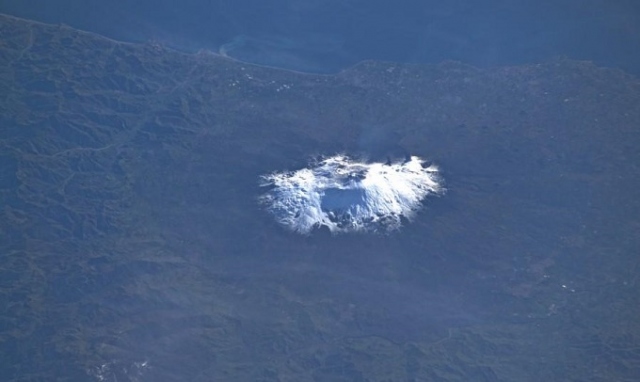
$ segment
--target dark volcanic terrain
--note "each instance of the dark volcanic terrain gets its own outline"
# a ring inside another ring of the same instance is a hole
[[[5,381],[511,381],[637,381],[640,377],[640,260],[638,256],[640,224],[640,80],[618,70],[601,68],[586,62],[562,60],[534,65],[481,70],[453,62],[431,67],[367,61],[337,75],[313,75],[247,65],[205,51],[191,56],[158,46],[121,43],[62,26],[46,25],[0,15],[0,380]],[[414,222],[393,235],[332,235],[321,230],[309,236],[294,235],[277,226],[258,203],[260,174],[303,167],[311,157],[339,153],[383,157],[403,151],[432,160],[441,167],[448,193],[430,200]]]

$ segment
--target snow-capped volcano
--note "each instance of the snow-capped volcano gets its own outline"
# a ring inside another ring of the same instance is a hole
[[[414,155],[403,162],[369,163],[354,160],[343,154],[326,158],[306,168],[294,171],[273,173],[262,177],[264,187],[269,187],[269,191],[261,196],[261,200],[279,223],[291,230],[303,234],[309,233],[315,228],[326,226],[332,232],[338,233],[351,232],[383,232],[398,229],[401,225],[401,216],[409,220],[421,208],[423,199],[430,194],[445,191],[439,182],[438,169],[433,165],[425,166],[425,162]]]

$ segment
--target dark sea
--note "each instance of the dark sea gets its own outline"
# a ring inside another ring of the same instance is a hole
[[[628,0],[454,1],[273,0],[97,1],[2,0],[0,10],[0,381],[204,382],[209,381],[640,381],[640,84],[640,2]],[[407,163],[413,154],[438,167],[442,190],[429,195],[415,216],[402,218],[398,232],[336,234],[324,226],[300,235],[277,223],[264,204],[264,175],[299,170],[339,153],[367,162]]]
[[[0,6],[1,12],[49,23],[63,23],[82,30],[91,31],[117,40],[143,42],[153,41],[181,50],[191,52],[203,49],[215,51],[222,49],[230,56],[253,63],[310,72],[334,73],[367,59],[398,62],[431,63],[453,60],[480,67],[540,62],[561,56],[579,60],[589,60],[603,66],[618,67],[633,73],[640,72],[640,3],[632,0],[607,1],[603,0],[481,1],[340,1],[336,0],[220,1],[189,0],[178,3],[171,1],[86,1],[4,0]]]

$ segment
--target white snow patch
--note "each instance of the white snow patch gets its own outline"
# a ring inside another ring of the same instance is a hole
[[[326,226],[333,233],[360,232],[387,232],[401,228],[401,216],[410,221],[422,206],[423,199],[430,194],[444,193],[444,189],[440,183],[437,166],[431,165],[426,166],[424,160],[413,156],[402,162],[370,163],[355,160],[345,155],[338,155],[326,158],[305,168],[296,171],[278,172],[262,176],[262,186],[269,187],[269,191],[261,196],[261,200],[279,223],[297,233],[308,234],[315,228]]]

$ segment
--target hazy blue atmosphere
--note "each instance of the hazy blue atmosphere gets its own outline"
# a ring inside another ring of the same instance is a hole
[[[628,0],[484,1],[305,1],[80,1],[0,0],[0,381],[165,382],[251,381],[640,382],[640,79],[640,2]]]

